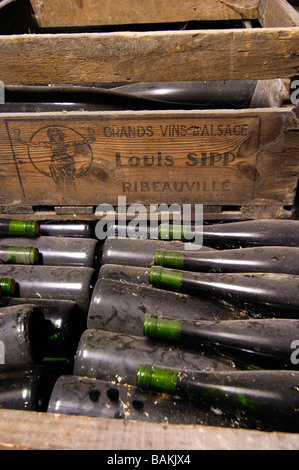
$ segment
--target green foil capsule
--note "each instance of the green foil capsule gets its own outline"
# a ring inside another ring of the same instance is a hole
[[[161,391],[171,393],[175,393],[177,386],[177,381],[179,373],[174,370],[154,367],[150,365],[141,365],[138,370],[137,375],[137,385],[144,390],[150,390]]]
[[[37,264],[39,257],[39,253],[38,249],[31,247],[6,246],[0,245],[0,264]]]
[[[9,297],[15,293],[16,285],[15,280],[11,278],[0,278],[0,281],[1,293],[3,297]]]
[[[155,254],[155,265],[163,266],[180,269],[184,267],[184,262],[185,256],[184,252],[172,252],[164,250],[157,250]]]
[[[174,270],[166,269],[158,266],[154,267],[150,270],[149,282],[155,287],[162,287],[166,286],[171,290],[179,291],[181,287],[183,272]]]
[[[173,340],[179,340],[181,332],[182,324],[182,320],[178,319],[167,318],[159,316],[147,315],[144,321],[144,333],[146,336],[153,337],[168,339]]]
[[[37,236],[39,232],[39,223],[35,221],[26,221],[15,219],[0,219],[0,235],[25,236]]]

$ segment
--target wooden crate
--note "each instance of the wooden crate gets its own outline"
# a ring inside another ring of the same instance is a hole
[[[236,212],[235,217],[287,217],[294,200],[298,179],[298,117],[292,104],[283,103],[283,79],[289,79],[298,73],[299,15],[286,1],[238,1],[187,2],[183,9],[173,2],[157,1],[129,3],[121,0],[116,6],[109,0],[101,3],[101,9],[96,8],[97,1],[63,2],[53,0],[42,2],[32,0],[32,5],[42,32],[35,34],[2,36],[0,40],[2,55],[0,76],[5,84],[75,84],[123,82],[213,80],[240,80],[257,79],[259,83],[252,108],[242,110],[158,111],[24,113],[1,114],[0,119],[1,153],[1,178],[0,203],[3,212],[32,212],[41,205],[61,214],[79,213],[88,218],[99,203],[117,204],[117,196],[126,196],[128,203],[204,203],[207,215],[221,214],[225,218]],[[136,23],[158,23],[199,20],[259,20],[261,27],[255,28],[135,32],[45,33],[42,28],[103,26]],[[57,175],[53,160],[53,147],[49,135],[54,129],[66,143],[64,154],[75,162],[75,175]]]
[[[286,0],[201,0],[184,2],[184,8],[172,0],[120,1],[101,0],[101,10],[96,0],[31,1],[40,30],[35,34],[0,36],[0,78],[6,85],[124,83],[157,81],[226,80],[259,80],[251,108],[240,110],[199,110],[59,112],[53,113],[0,113],[1,158],[0,163],[0,194],[1,216],[16,215],[23,218],[95,219],[94,208],[102,202],[116,204],[118,195],[126,195],[128,203],[204,203],[205,218],[238,218],[289,217],[298,181],[299,166],[298,155],[298,108],[285,100],[285,86],[299,71],[299,16]],[[298,435],[192,426],[162,425],[8,410],[0,410],[0,449],[104,449],[131,450],[274,449],[298,449]],[[52,153],[48,131],[60,130],[66,143],[72,144],[72,155],[76,163],[75,179],[65,178],[62,185],[56,182],[50,170]],[[212,29],[159,30],[161,23],[188,22],[213,21]],[[246,29],[216,29],[214,21],[245,21]],[[260,28],[247,27],[250,21],[260,21]],[[145,156],[153,157],[154,166],[147,166]],[[156,24],[155,31],[146,31],[146,24]],[[141,26],[131,32],[129,26],[134,23]],[[116,31],[104,31],[113,25]]]

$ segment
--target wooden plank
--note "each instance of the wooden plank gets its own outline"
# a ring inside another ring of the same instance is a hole
[[[257,28],[250,29],[195,31],[189,31],[138,33],[127,32],[119,33],[91,33],[18,35],[0,36],[0,50],[1,54],[0,73],[1,80],[6,84],[18,84],[81,83],[163,81],[253,79],[288,78],[297,74],[299,67],[298,45],[299,41],[299,28]]]
[[[58,0],[30,0],[39,26],[43,28],[98,26],[103,25],[111,25],[180,22],[195,21],[204,21],[246,19],[257,19],[259,15],[258,0],[208,0],[185,0],[181,3],[174,0],[120,0],[116,2],[112,0],[66,0],[62,2]]]
[[[298,434],[280,433],[269,433],[254,431],[191,425],[191,426],[162,424],[103,418],[91,418],[87,417],[1,409],[0,414],[0,450],[105,450],[109,451],[120,450],[146,450],[150,451],[163,450],[177,451],[208,450],[299,450]],[[111,452],[111,458],[115,454]]]
[[[259,4],[260,14],[260,22],[262,26],[266,28],[277,27],[286,27],[299,26],[299,15],[295,8],[286,0],[260,0]]]
[[[71,112],[32,114],[1,114],[0,121],[1,159],[0,164],[0,205],[95,206],[104,202],[114,205],[118,204],[118,196],[125,196],[128,204],[139,202],[144,204],[201,203],[208,205],[284,206],[292,204],[299,174],[297,121],[291,109],[266,109],[201,111]]]

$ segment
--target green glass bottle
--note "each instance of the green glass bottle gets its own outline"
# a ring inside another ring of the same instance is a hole
[[[35,364],[39,363],[44,356],[45,348],[47,342],[48,330],[48,326],[43,314],[35,305],[27,304],[15,306],[0,308],[0,343],[3,349],[3,353],[2,364],[9,365],[18,365]]]
[[[259,247],[225,250],[215,250],[211,252],[200,251],[176,251],[157,250],[155,254],[155,264],[160,266],[196,272],[233,272],[237,273],[246,272],[267,272],[272,273],[299,274],[299,248],[295,247],[268,247]]]
[[[46,412],[53,386],[44,367],[42,365],[27,364],[23,365],[14,365],[10,366],[4,365],[0,365],[0,408],[17,410],[30,411]]]
[[[178,346],[174,348],[173,345],[160,342],[151,341],[144,336],[137,336],[130,334],[125,334],[97,329],[86,329],[83,333],[80,339],[75,357],[73,373],[75,375],[135,385],[136,375],[140,363],[148,363],[152,361],[161,367],[178,369],[203,370],[234,370],[236,366],[233,362],[225,357],[215,356],[200,353],[194,350],[188,350],[184,347]]]
[[[293,220],[265,219],[263,220],[254,220],[206,225],[200,228],[189,226],[161,224],[158,230],[160,239],[173,240],[178,240],[190,242],[197,236],[203,236],[203,245],[220,249],[256,246],[282,246],[299,247],[299,220]]]
[[[177,396],[162,394],[156,392],[142,391],[136,384],[132,385],[121,383],[71,375],[60,375],[55,383],[51,394],[47,412],[52,413],[86,416],[160,423],[192,425],[203,425],[241,428],[246,426],[242,422],[213,412],[213,410],[198,408],[196,414],[190,404]]]
[[[164,290],[158,290],[148,286],[128,283],[107,279],[99,279],[95,285],[92,296],[88,312],[87,323],[87,328],[92,329],[92,328],[142,336],[143,334],[143,327],[146,314],[161,315],[172,318],[179,318],[187,320],[229,320],[246,318],[246,314],[215,302],[184,294],[177,293]]]
[[[39,257],[39,252],[37,248],[31,247],[10,246],[0,245],[0,264],[37,264]]]
[[[101,258],[102,265],[107,264],[113,264],[131,266],[149,267],[154,264],[155,254],[156,250],[179,251],[184,251],[188,247],[189,249],[193,248],[193,245],[175,241],[170,241],[154,240],[139,238],[132,239],[130,238],[107,238],[104,243]],[[210,251],[214,251],[214,248],[201,247],[199,252]]]
[[[38,250],[39,256],[37,260],[40,265],[69,266],[98,267],[100,254],[99,243],[95,240],[90,238],[88,239],[83,238],[67,237],[40,236],[30,241],[32,249]],[[9,246],[15,246],[26,247],[28,242],[26,238],[20,238],[9,237],[0,239],[0,244],[3,245],[3,250]],[[16,264],[21,264],[22,259],[19,257],[20,261]],[[0,260],[1,258],[1,246],[0,248]],[[29,265],[34,263],[25,263]],[[24,248],[20,248],[22,251]]]
[[[90,299],[94,285],[94,281],[95,270],[92,268],[81,267],[59,266],[19,265],[0,265],[0,277],[11,276],[15,281],[17,288],[15,295],[19,297],[28,298],[71,300],[77,303],[80,308],[83,312],[87,312],[89,307]]]
[[[9,307],[26,304],[35,305],[42,312],[48,324],[48,336],[45,345],[45,355],[48,357],[70,357],[74,355],[80,338],[86,326],[86,315],[82,313],[81,309],[74,301],[68,300],[37,298],[24,298],[15,296],[1,299],[1,307]]]
[[[207,297],[243,309],[248,312],[259,313],[263,315],[272,315],[290,318],[298,318],[299,302],[299,276],[286,274],[270,273],[203,273],[175,270],[156,266],[151,268],[150,277],[150,283],[155,287],[168,290],[190,294],[201,297]]]
[[[144,335],[153,338],[160,338],[178,344],[183,344],[192,349],[227,355],[237,363],[242,363],[248,366],[256,366],[268,369],[296,369],[297,367],[292,360],[293,354],[293,342],[299,335],[299,320],[285,319],[243,320],[213,321],[188,321],[177,318],[167,318],[159,316],[147,315],[144,322]]]
[[[0,219],[0,235],[11,236],[37,236],[39,232],[39,223],[35,221],[30,221],[14,219]]]
[[[182,371],[158,367],[151,365],[141,364],[137,373],[137,384],[144,390],[154,390],[166,393],[177,394],[192,403],[197,403],[201,406],[213,407],[225,412],[233,413],[236,417],[240,416],[249,423],[247,427],[271,431],[298,432],[299,428],[298,412],[299,408],[299,395],[298,391],[299,371],[283,371],[279,370],[267,371],[263,370],[253,371],[209,372],[200,372]]]

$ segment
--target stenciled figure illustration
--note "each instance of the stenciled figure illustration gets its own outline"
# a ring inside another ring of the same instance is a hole
[[[76,163],[70,149],[74,147],[87,145],[95,141],[94,133],[95,129],[88,128],[89,137],[85,138],[83,135],[81,140],[67,140],[67,134],[60,127],[50,126],[46,129],[46,132],[48,139],[47,141],[33,141],[33,137],[28,141],[23,140],[20,135],[20,130],[15,130],[17,142],[24,145],[28,148],[48,148],[52,153],[51,158],[51,162],[49,165],[49,173],[42,171],[33,163],[37,170],[48,176],[51,176],[59,188],[75,187],[75,178],[82,175],[76,175]],[[75,132],[71,128],[69,131]],[[76,133],[79,137],[80,133]],[[37,133],[33,134],[36,136]]]

